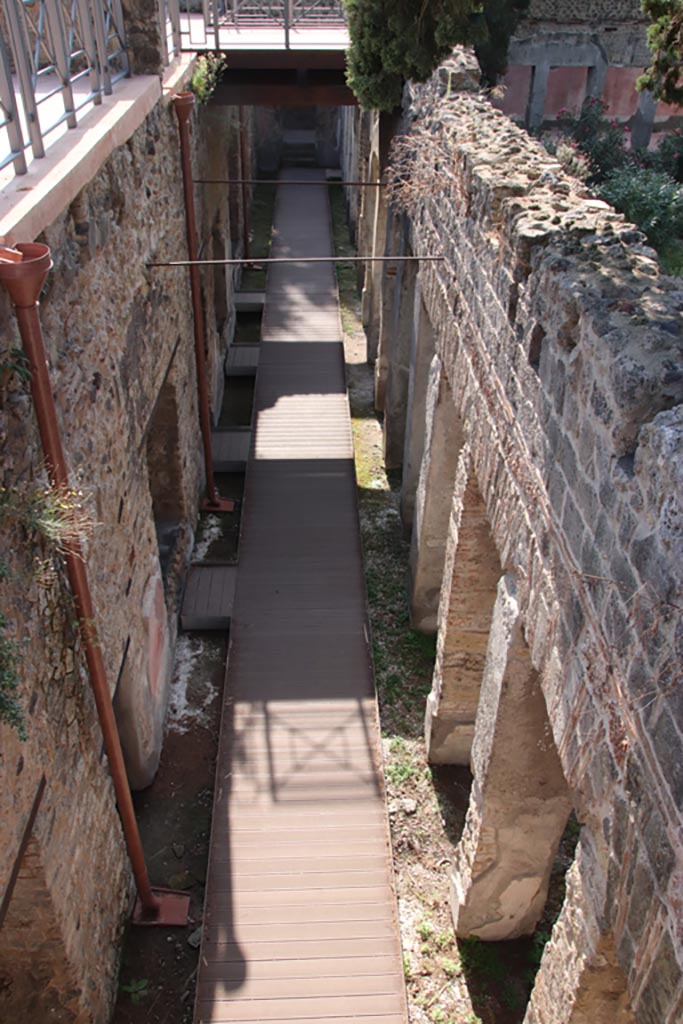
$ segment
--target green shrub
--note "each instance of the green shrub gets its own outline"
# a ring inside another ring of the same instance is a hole
[[[665,136],[661,141],[657,150],[649,155],[649,163],[657,170],[668,174],[679,183],[683,182],[683,134],[679,128]]]
[[[608,120],[605,115],[607,106],[602,100],[589,96],[583,103],[580,113],[576,115],[568,111],[559,111],[558,124],[560,131],[574,142],[590,163],[590,175],[588,179],[591,183],[600,183],[613,171],[629,163],[631,158],[625,144],[625,129],[614,121]]]
[[[203,105],[208,103],[228,67],[227,58],[223,55],[210,52],[198,57],[195,69],[190,82],[190,89],[195,94],[197,102]]]
[[[637,225],[646,235],[651,245],[658,249],[670,246],[683,232],[683,188],[668,175],[652,168],[628,166],[612,171],[597,190],[599,196],[625,215],[627,219]]]
[[[652,91],[657,98],[674,105],[683,106],[683,4],[680,0],[642,0],[642,10],[650,16],[652,23],[648,29],[647,36],[648,46],[652,55],[652,63],[638,80],[636,85],[639,90],[646,89]]]

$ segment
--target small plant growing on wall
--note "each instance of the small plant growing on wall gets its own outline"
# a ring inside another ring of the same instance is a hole
[[[220,54],[208,53],[197,58],[196,67],[190,82],[190,89],[195,95],[198,103],[204,105],[208,103],[228,67],[227,57]]]
[[[61,592],[60,605],[65,599],[71,608],[71,595],[64,580],[63,557],[75,541],[91,533],[95,525],[87,496],[82,490],[71,488],[44,486],[0,487],[0,527],[12,532],[15,549],[17,539],[27,555],[28,575],[37,583],[44,595],[46,607],[51,611],[52,591],[56,582]],[[0,721],[15,729],[21,739],[26,739],[26,725],[24,711],[19,697],[20,675],[24,644],[13,636],[8,618],[0,611]],[[23,579],[11,577],[7,563],[0,559],[0,579],[16,587]],[[72,656],[75,645],[73,638],[69,642]]]

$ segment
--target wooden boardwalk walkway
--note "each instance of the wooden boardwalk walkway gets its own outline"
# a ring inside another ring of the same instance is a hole
[[[269,270],[256,389],[254,431],[248,471],[218,761],[214,813],[195,1022],[248,1022],[405,1024],[407,1016],[380,759],[380,741],[369,652],[351,437],[336,286],[333,265],[281,264]],[[277,195],[273,255],[328,255],[331,251],[327,189],[280,184]]]

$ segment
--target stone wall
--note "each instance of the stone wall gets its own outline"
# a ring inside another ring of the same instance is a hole
[[[653,129],[660,130],[677,111],[655,101],[649,92],[636,92],[635,82],[651,58],[647,43],[648,17],[641,12],[639,0],[626,0],[618,4],[533,0],[510,42],[507,70],[494,103],[509,115],[521,120],[535,132],[553,127],[560,110],[567,108],[577,113],[586,96],[604,100],[607,117],[617,119],[628,126],[633,146],[648,147]]]
[[[643,19],[640,0],[620,0],[616,3],[611,0],[531,0],[526,16],[528,20],[551,21],[566,23],[579,22],[588,24],[603,22],[607,23],[630,22]]]
[[[162,100],[128,141],[118,147],[68,208],[64,209],[40,238],[51,246],[54,264],[41,298],[40,312],[63,441],[73,479],[86,496],[95,523],[85,547],[98,631],[132,787],[149,785],[160,756],[181,591],[191,548],[203,481],[189,288],[186,270],[146,268],[147,261],[180,259],[187,253],[176,120],[168,99]],[[131,896],[130,873],[99,729],[59,560],[35,530],[4,517],[2,549],[8,576],[0,582],[0,601],[12,635],[22,642],[19,664],[27,737],[23,743],[10,727],[0,725],[0,850],[3,927],[0,933],[0,1017],[20,1023],[40,1020],[106,1022],[115,991],[119,939]],[[20,344],[15,317],[2,293],[0,319],[4,371],[0,383],[1,482],[6,494],[31,497],[46,481],[28,383],[8,368],[8,353]],[[222,392],[223,358],[233,316],[233,272],[221,270],[203,275],[210,380],[216,418]],[[241,199],[216,189],[197,192],[200,244],[205,254],[229,255],[241,247]],[[191,120],[194,168],[224,178],[234,157],[235,111],[199,111]],[[217,290],[222,292],[220,324],[213,313]]]
[[[552,933],[525,1018],[528,1024],[594,1020],[676,1024],[683,1012],[683,936],[680,903],[683,880],[683,694],[681,608],[683,597],[683,347],[681,282],[662,275],[642,236],[562,170],[539,145],[471,90],[471,69],[454,60],[425,86],[408,90],[398,151],[404,171],[383,214],[402,228],[373,231],[361,209],[358,235],[370,234],[376,254],[407,252],[443,259],[421,264],[416,284],[406,277],[414,306],[411,331],[397,330],[396,310],[407,308],[395,267],[364,279],[370,338],[377,338],[376,375],[384,411],[385,433],[403,432],[403,507],[412,536],[410,579],[413,622],[438,630],[436,669],[426,717],[427,752],[433,762],[471,763],[475,775],[471,803],[449,885],[457,934],[499,939],[532,932],[543,906],[551,865],[571,807],[582,827],[563,909]],[[377,124],[367,129],[372,145],[360,173],[379,160]],[[358,148],[343,146],[349,177]]]

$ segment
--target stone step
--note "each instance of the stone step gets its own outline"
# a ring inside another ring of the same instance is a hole
[[[213,466],[214,472],[244,472],[249,454],[251,443],[251,428],[233,428],[213,431],[211,438],[212,444]]]
[[[263,310],[265,299],[265,292],[261,291],[237,291],[234,297],[235,307],[236,313],[255,312],[259,312]]]
[[[233,609],[237,566],[227,564],[212,564],[192,563],[189,569],[181,608],[180,621],[183,630],[225,630],[229,628]]]
[[[259,347],[254,345],[247,345],[233,344],[229,349],[226,357],[225,368],[226,376],[255,376],[258,368],[260,352]]]

